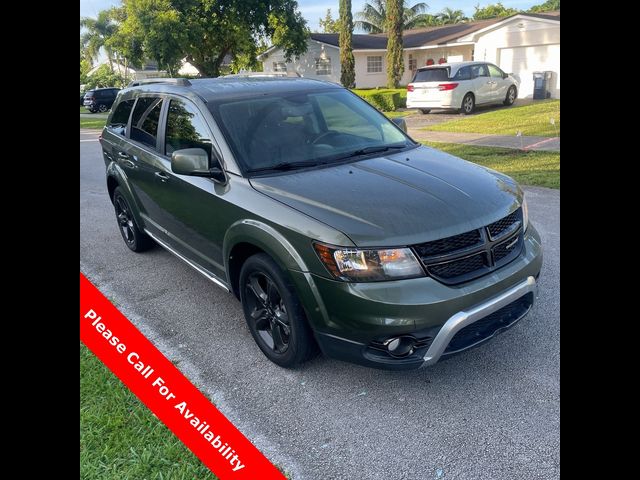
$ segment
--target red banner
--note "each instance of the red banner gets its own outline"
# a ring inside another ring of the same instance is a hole
[[[267,459],[127,318],[114,307],[81,272],[80,277],[80,340],[220,479],[276,479],[281,480],[285,478]]]

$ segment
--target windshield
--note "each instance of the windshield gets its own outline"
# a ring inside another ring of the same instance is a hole
[[[209,103],[210,108],[241,166],[246,172],[263,171],[271,169],[282,170],[335,162],[361,155],[414,146],[413,142],[390,121],[367,103],[346,90],[332,90],[305,92],[286,92],[257,97],[228,99]]]

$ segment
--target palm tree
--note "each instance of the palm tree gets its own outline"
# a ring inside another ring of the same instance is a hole
[[[442,25],[449,24],[456,24],[465,22],[469,19],[463,14],[465,13],[461,10],[452,10],[450,7],[445,8],[437,15],[438,23]]]
[[[358,20],[354,22],[354,27],[361,29],[368,33],[381,33],[385,32],[386,15],[386,0],[371,0],[371,3],[365,3],[362,11],[355,14]],[[406,30],[430,24],[430,20],[433,16],[423,13],[429,8],[426,3],[420,2],[411,7],[404,8],[404,14],[403,29]]]
[[[97,59],[101,48],[104,48],[108,58],[111,69],[113,72],[112,57],[111,49],[107,46],[106,41],[115,33],[117,26],[113,21],[111,12],[107,10],[103,10],[98,13],[97,18],[83,17],[80,20],[80,26],[86,29],[85,33],[81,37],[81,42],[88,60],[92,62]]]

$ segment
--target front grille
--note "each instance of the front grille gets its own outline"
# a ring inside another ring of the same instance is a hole
[[[442,278],[449,279],[465,275],[471,272],[473,272],[484,267],[486,263],[485,260],[486,253],[479,253],[474,255],[456,260],[430,266],[429,270],[432,274]]]
[[[481,228],[453,236],[413,246],[415,252],[430,275],[437,280],[450,285],[463,283],[488,273],[514,260],[520,253],[524,245],[522,223],[522,212],[520,208],[510,214],[495,222]]]
[[[489,225],[487,229],[492,239],[496,239],[507,230],[510,228],[520,226],[516,223],[520,221],[521,209],[518,209],[509,215]]]
[[[522,241],[522,235],[518,235],[511,237],[507,240],[499,244],[493,248],[493,252],[494,260],[497,263],[504,259],[515,252],[519,252],[521,248],[521,245],[519,245]]]
[[[421,256],[428,256],[439,255],[465,249],[479,245],[482,241],[481,235],[479,230],[472,230],[472,231],[450,237],[445,238],[426,243],[416,246],[417,253]]]
[[[454,336],[445,350],[444,354],[456,352],[470,347],[494,335],[498,330],[506,328],[527,313],[533,302],[533,294],[529,293],[491,314],[463,328]]]

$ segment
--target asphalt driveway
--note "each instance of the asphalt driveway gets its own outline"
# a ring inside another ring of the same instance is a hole
[[[80,157],[80,270],[184,372],[259,449],[296,479],[559,479],[559,191],[540,188],[527,188],[531,218],[542,235],[545,252],[538,302],[527,318],[486,345],[422,370],[398,373],[370,369],[320,357],[296,371],[283,370],[267,360],[255,344],[245,324],[239,302],[160,247],[139,255],[129,251],[121,240],[106,190],[103,164],[96,132],[81,132]]]

